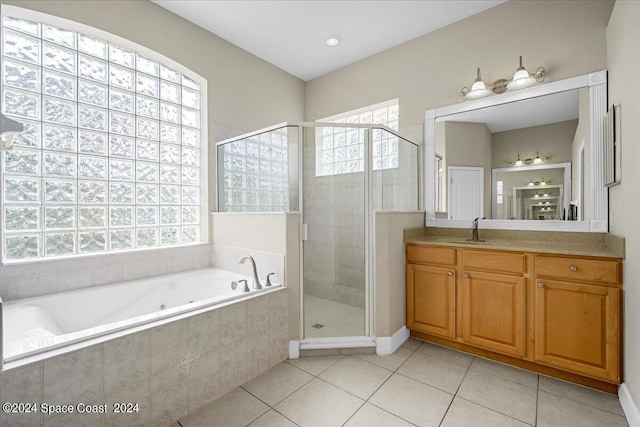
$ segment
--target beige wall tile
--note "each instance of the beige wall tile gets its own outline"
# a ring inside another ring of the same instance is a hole
[[[102,403],[103,395],[103,359],[102,346],[94,346],[43,361],[43,402],[51,404],[76,404],[80,402],[93,402]]]
[[[42,402],[42,363],[36,363],[0,373],[0,396],[3,403],[7,402],[14,403],[32,403],[38,405]],[[18,427],[39,425],[42,421],[42,417],[40,412],[22,413],[5,413],[3,410],[0,414],[0,426],[13,426]]]

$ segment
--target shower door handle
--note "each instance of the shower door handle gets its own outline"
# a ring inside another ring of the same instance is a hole
[[[302,228],[301,233],[302,241],[307,241],[308,239],[308,231],[307,224],[302,224]]]

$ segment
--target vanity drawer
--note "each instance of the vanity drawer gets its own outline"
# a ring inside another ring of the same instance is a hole
[[[456,265],[456,249],[454,248],[432,247],[428,246],[406,245],[406,255],[408,263],[422,263],[442,265]]]
[[[516,273],[523,274],[526,269],[526,259],[524,253],[510,252],[511,253],[490,251],[470,250],[463,250],[463,265],[465,269],[472,269],[496,271],[510,273]]]
[[[585,258],[578,258],[547,256],[542,256],[538,255],[536,258],[536,275],[574,280],[582,280],[607,283],[615,284],[620,282],[620,263],[615,260],[600,260]]]

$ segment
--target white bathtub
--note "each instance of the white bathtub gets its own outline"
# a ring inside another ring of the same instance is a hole
[[[237,299],[249,297],[281,286],[277,285],[245,293],[243,284],[233,290],[231,284],[245,278],[251,286],[253,278],[215,268],[209,268],[102,286],[6,302],[3,306],[3,327],[4,361],[9,362],[58,348],[143,325],[151,326],[156,322],[172,317],[178,317],[192,311],[201,311]]]

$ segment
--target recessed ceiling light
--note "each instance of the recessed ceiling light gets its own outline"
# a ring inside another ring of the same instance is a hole
[[[335,46],[339,44],[341,40],[338,36],[329,36],[326,40],[326,44],[330,46]]]

